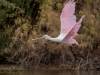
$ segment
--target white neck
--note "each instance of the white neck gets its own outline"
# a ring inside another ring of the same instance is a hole
[[[54,38],[53,38],[49,36],[48,35],[46,39],[52,41],[57,42],[61,42],[61,41],[58,37]]]

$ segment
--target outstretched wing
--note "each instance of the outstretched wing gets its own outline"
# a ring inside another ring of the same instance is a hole
[[[84,16],[81,17],[81,18],[71,30],[66,37],[63,37],[65,38],[61,41],[64,42],[71,44],[69,43],[73,44],[71,43],[72,41],[70,39],[74,40],[73,45],[75,42],[78,46],[78,42],[74,39],[72,38],[76,36],[78,31],[81,26],[81,22],[82,22]]]
[[[81,18],[71,30],[68,34],[67,37],[72,37],[72,38],[76,36],[78,31],[81,26],[81,23],[84,17],[83,15]]]
[[[74,0],[69,0],[68,3],[66,3],[63,9],[60,17],[61,21],[61,31],[59,36],[57,36],[63,39],[70,31],[75,25],[76,23],[76,16],[74,15],[75,11],[75,4]]]

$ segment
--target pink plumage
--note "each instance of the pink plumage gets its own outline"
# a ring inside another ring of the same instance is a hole
[[[79,34],[77,33],[79,29],[81,26],[82,19],[85,17],[83,15],[81,18],[76,24],[70,31],[66,37],[65,36],[63,40],[62,41],[62,42],[67,44],[71,46],[73,45],[71,44],[75,44],[79,45],[78,42],[73,38]]]
[[[60,42],[65,43],[71,46],[73,45],[71,44],[75,44],[80,45],[78,43],[74,38],[77,34],[78,31],[81,26],[81,22],[82,22],[84,16],[82,16],[80,20],[76,23],[76,16],[74,15],[75,11],[75,4],[74,0],[69,0],[65,5],[63,9],[62,10],[61,17],[60,15],[61,24],[61,28],[60,35],[58,37],[54,38],[51,37],[47,35],[42,36],[44,37],[34,39],[32,40],[41,39],[42,38],[56,42]]]
[[[75,4],[74,0],[71,0],[67,3],[66,4],[63,9],[60,17],[61,21],[61,30],[60,34],[62,34],[59,36],[63,36],[63,38],[69,33],[71,29],[75,26],[76,22],[76,16],[74,15],[75,11]]]

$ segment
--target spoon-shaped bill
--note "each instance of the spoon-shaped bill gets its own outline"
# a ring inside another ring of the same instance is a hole
[[[31,39],[34,40],[42,39],[44,37],[39,37],[41,38]]]

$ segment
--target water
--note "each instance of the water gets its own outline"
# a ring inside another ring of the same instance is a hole
[[[18,72],[0,72],[0,75],[100,75],[100,71],[61,71],[57,70],[55,71],[56,70],[49,71],[51,70],[47,70],[43,71],[45,70],[41,71],[37,70],[38,71],[28,70],[26,71],[24,71],[20,72],[22,71]]]

